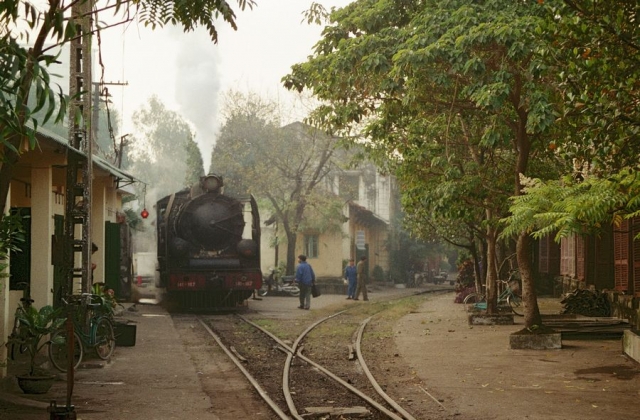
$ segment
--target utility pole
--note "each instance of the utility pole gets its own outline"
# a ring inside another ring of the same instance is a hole
[[[91,112],[92,104],[90,91],[92,74],[91,61],[91,40],[93,0],[83,2],[77,2],[72,8],[72,20],[76,27],[77,37],[70,42],[70,73],[69,133],[68,140],[71,147],[68,154],[66,191],[65,224],[65,236],[66,242],[65,251],[66,289],[62,296],[74,294],[74,279],[81,279],[80,290],[86,293],[91,289],[91,225],[92,159],[93,147],[91,123]],[[80,254],[80,267],[76,266],[76,254]],[[79,239],[76,227],[80,227],[81,233]],[[82,155],[74,151],[82,151]]]
[[[77,37],[70,42],[70,74],[69,95],[71,99],[69,105],[69,125],[67,167],[65,202],[64,246],[63,261],[64,272],[63,289],[59,295],[69,300],[75,289],[74,279],[81,279],[80,290],[86,293],[91,290],[91,256],[92,252],[91,225],[92,180],[93,176],[92,166],[93,141],[91,133],[91,83],[92,77],[91,58],[91,46],[93,22],[93,8],[95,0],[75,2],[71,9],[71,25],[75,25]],[[68,353],[66,407],[56,407],[53,401],[50,410],[50,419],[77,419],[71,400],[74,384],[74,340],[73,307],[69,304],[67,310],[66,332]],[[76,266],[76,254],[79,254],[80,265]]]
[[[107,86],[126,86],[129,84],[126,82],[92,82],[93,88],[92,111],[92,118],[91,122],[92,132],[92,138],[95,143],[98,139],[100,102],[100,97],[103,97],[105,102],[109,101],[110,95]]]

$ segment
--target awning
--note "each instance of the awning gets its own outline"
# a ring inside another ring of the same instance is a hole
[[[117,184],[118,188],[137,182],[143,182],[125,171],[115,166],[100,156],[93,154],[92,159],[94,165],[106,171],[117,178]],[[84,152],[76,149],[69,144],[68,139],[61,136],[43,127],[38,127],[37,132],[37,136],[51,140],[76,153],[85,156]]]
[[[359,205],[352,202],[349,203],[350,211],[350,217],[356,222],[361,225],[368,227],[379,225],[388,226],[389,223],[376,215],[371,211]]]

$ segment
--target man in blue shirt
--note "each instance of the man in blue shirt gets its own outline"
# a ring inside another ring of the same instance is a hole
[[[304,255],[299,255],[298,260],[299,264],[296,270],[295,280],[298,284],[300,291],[299,300],[300,298],[300,304],[298,308],[310,310],[311,292],[312,285],[315,283],[315,275],[313,269],[306,261],[307,257]]]
[[[344,278],[348,281],[348,285],[347,294],[348,295],[347,299],[351,299],[355,298],[355,294],[357,281],[357,270],[354,264],[354,260],[352,257],[349,261],[349,265],[346,266],[344,274]]]

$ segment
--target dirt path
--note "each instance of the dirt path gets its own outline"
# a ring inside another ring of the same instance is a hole
[[[400,356],[409,363],[416,376],[425,384],[425,389],[443,404],[447,413],[456,414],[456,419],[589,419],[593,420],[631,418],[637,410],[637,403],[640,396],[640,366],[622,354],[620,340],[574,341],[563,340],[563,349],[549,351],[511,350],[508,345],[508,334],[523,328],[522,318],[516,318],[517,324],[510,326],[469,326],[462,305],[453,304],[453,293],[427,299],[418,312],[405,316],[395,325],[394,334]]]

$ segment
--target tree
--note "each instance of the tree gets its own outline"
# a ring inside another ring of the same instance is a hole
[[[545,181],[538,179],[528,179],[524,181],[526,194],[514,198],[510,216],[504,219],[506,226],[505,232],[528,231],[535,239],[554,234],[557,241],[571,234],[589,234],[598,235],[604,227],[614,225],[619,226],[623,219],[640,216],[640,182],[636,168],[625,169],[605,179],[587,175],[586,178],[577,180],[570,175],[558,180]]]
[[[364,124],[364,135],[371,140],[370,152],[380,160],[421,152],[423,144],[434,140],[445,150],[450,141],[459,141],[466,137],[494,161],[485,167],[507,172],[511,179],[508,188],[500,176],[491,183],[492,172],[487,179],[490,183],[477,184],[477,176],[469,177],[466,190],[470,192],[483,188],[490,205],[499,190],[502,197],[521,194],[520,175],[532,172],[530,160],[535,157],[545,158],[546,150],[542,144],[544,134],[554,122],[554,94],[537,52],[541,42],[536,35],[548,23],[544,8],[537,3],[496,1],[472,2],[460,0],[438,1],[392,1],[360,0],[331,13],[331,24],[325,28],[322,39],[307,62],[295,65],[284,81],[286,87],[299,90],[308,88],[325,103],[313,114],[315,120],[332,127],[348,129]],[[518,261],[522,276],[526,312],[525,325],[530,326],[541,323],[532,277],[529,238],[523,231],[517,238]],[[497,273],[494,244],[498,234],[496,226],[502,206],[485,206],[488,243],[488,287],[494,284]],[[420,173],[418,164],[446,157],[433,154],[424,158],[399,162],[406,172]],[[405,185],[420,187],[424,180],[419,176],[405,179]],[[489,298],[495,299],[495,291],[489,290]]]
[[[287,245],[287,274],[293,274],[296,260],[295,251],[298,232],[311,229],[322,232],[338,228],[343,221],[342,215],[343,201],[327,193],[326,184],[330,173],[339,169],[335,156],[339,143],[339,139],[302,123],[294,123],[281,128],[275,104],[252,94],[246,96],[236,92],[229,95],[226,104],[226,120],[212,153],[212,172],[224,175],[226,192],[251,193],[259,198],[262,208],[273,214],[273,220],[285,232]]]
[[[640,31],[637,21],[640,16],[640,4],[633,0],[613,0],[604,2],[595,0],[557,0],[545,2],[545,8],[549,24],[541,34],[547,45],[543,50],[547,65],[555,70],[557,88],[562,106],[559,121],[562,135],[555,138],[553,143],[556,153],[569,161],[576,159],[589,165],[600,175],[617,172],[622,168],[636,165],[640,149]]]
[[[134,113],[133,121],[137,134],[132,141],[132,147],[127,152],[128,169],[142,181],[151,185],[151,189],[147,191],[151,200],[176,192],[194,184],[204,174],[203,161],[197,145],[194,140],[190,125],[177,113],[167,109],[164,105],[156,96],[152,96],[146,105]]]
[[[226,92],[221,111],[222,117],[225,121],[212,151],[210,171],[224,176],[225,182],[225,192],[232,194],[246,194],[259,189],[251,181],[263,179],[258,174],[264,174],[269,172],[272,165],[268,160],[265,144],[272,141],[279,136],[280,119],[275,104],[253,93],[245,94],[237,91]]]
[[[0,113],[0,197],[1,209],[4,210],[14,166],[19,161],[21,145],[25,139],[31,148],[35,147],[35,129],[39,123],[33,113],[43,108],[48,110],[48,118],[53,115],[56,105],[54,89],[50,84],[50,78],[46,67],[57,58],[49,52],[53,48],[64,45],[76,37],[90,34],[77,34],[75,22],[68,15],[67,11],[81,0],[69,1],[49,0],[44,7],[25,0],[11,0],[0,3],[0,63]],[[126,21],[134,14],[144,24],[154,28],[169,24],[181,25],[185,32],[193,30],[198,26],[205,26],[213,42],[217,42],[216,20],[220,17],[236,30],[236,15],[229,2],[222,0],[177,1],[171,0],[144,0],[133,2],[116,0],[97,13],[109,10]],[[66,110],[64,93],[58,88],[58,95],[61,105],[56,120],[61,121]],[[237,0],[239,10],[255,5],[253,0]],[[35,86],[36,108],[28,106],[31,89]],[[45,48],[45,41],[53,39],[57,45]],[[34,42],[29,48],[21,43],[30,41],[33,33]],[[27,128],[27,121],[32,123],[33,129]],[[101,30],[99,22],[95,30]],[[5,211],[0,211],[1,218]]]
[[[204,165],[201,151],[191,135],[186,141],[185,147],[186,161],[186,172],[184,184],[188,186],[195,185],[199,182],[200,178],[205,175],[204,170]]]
[[[640,215],[640,184],[637,179],[640,125],[640,69],[638,57],[640,29],[637,24],[640,8],[636,1],[615,0],[608,2],[566,0],[547,2],[547,11],[557,22],[546,32],[548,65],[558,68],[558,88],[563,107],[559,122],[563,135],[556,138],[552,148],[557,156],[574,163],[562,178],[554,180],[526,179],[526,195],[515,198],[511,207],[512,216],[504,219],[507,232],[526,230],[535,238],[553,234],[558,241],[572,233],[591,233],[597,235],[602,228],[612,225],[618,226],[624,218]]]

